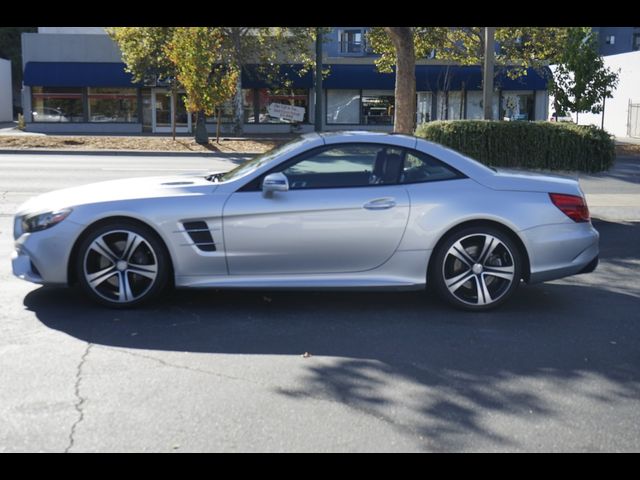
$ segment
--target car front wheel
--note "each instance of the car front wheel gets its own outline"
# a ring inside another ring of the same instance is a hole
[[[94,300],[109,307],[120,308],[134,307],[155,297],[166,287],[168,279],[168,257],[161,242],[150,229],[134,223],[119,222],[100,227],[92,231],[80,244],[76,264],[76,273],[81,287]]]
[[[496,307],[508,300],[514,293],[518,286],[522,277],[522,256],[517,246],[511,238],[500,230],[489,227],[471,227],[454,232],[446,237],[436,251],[428,281],[433,282],[437,293],[441,298],[458,308],[471,311],[485,311]]]

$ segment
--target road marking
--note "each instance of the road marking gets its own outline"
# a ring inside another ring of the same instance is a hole
[[[125,168],[101,168],[102,171],[184,171],[191,172],[198,171],[196,172],[205,171],[209,170],[206,168],[154,168],[132,167]]]

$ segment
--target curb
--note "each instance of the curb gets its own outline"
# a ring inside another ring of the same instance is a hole
[[[238,158],[250,158],[259,154],[252,153],[206,152],[188,152],[166,151],[151,151],[129,150],[51,150],[29,149],[0,149],[0,154],[15,155],[36,155],[40,154],[47,155],[71,155],[94,156],[140,156],[177,157],[194,156],[218,158],[227,158],[231,159]]]

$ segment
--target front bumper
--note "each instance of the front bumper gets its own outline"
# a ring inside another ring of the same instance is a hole
[[[31,260],[30,256],[23,250],[17,247],[12,253],[11,257],[13,274],[19,278],[33,283],[42,284],[43,282],[39,272]]]
[[[32,233],[24,233],[17,238],[14,245],[14,250],[11,255],[13,274],[17,277],[27,281],[39,284],[64,285],[68,284],[68,268],[71,251],[76,240],[85,227],[67,219],[62,222],[48,229]]]

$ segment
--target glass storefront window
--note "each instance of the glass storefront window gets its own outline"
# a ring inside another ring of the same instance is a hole
[[[448,114],[447,119],[452,120],[458,120],[463,118],[464,116],[462,101],[463,96],[461,91],[450,91],[448,95],[448,106],[447,104]]]
[[[534,120],[534,96],[532,92],[512,92],[506,91],[502,93],[502,108],[501,115],[504,120],[509,120],[513,121],[522,120]]]
[[[477,119],[475,120],[483,119],[484,115],[482,103],[483,97],[483,93],[480,91],[467,91],[467,119]]]
[[[436,119],[441,120],[446,120],[446,93],[438,90],[437,97],[437,104]]]
[[[84,122],[83,99],[82,88],[68,88],[40,87],[34,86],[32,89],[32,117],[34,122]]]
[[[305,110],[302,123],[308,123],[309,99],[309,94],[307,89],[278,88],[278,89],[258,89],[259,113],[259,123],[298,123],[289,120],[272,116],[269,113],[269,105],[274,104],[281,104],[304,108]]]
[[[366,125],[389,125],[393,124],[395,101],[394,92],[382,90],[363,90],[362,95],[362,123]]]
[[[88,94],[89,118],[89,122],[103,122],[136,123],[139,121],[138,116],[138,101],[137,90],[134,88],[89,88]]]
[[[243,89],[243,100],[244,122],[247,123],[256,123],[255,106],[255,93],[254,89]]]
[[[457,120],[463,118],[464,114],[462,102],[463,97],[461,91],[449,91],[447,96],[447,92],[439,91],[437,97],[437,118],[440,120]]]
[[[418,125],[431,121],[432,97],[432,92],[417,92],[417,100],[416,123]]]
[[[326,120],[327,124],[360,124],[360,90],[326,90],[327,105]]]
[[[254,94],[254,89],[242,89],[244,123],[255,123]],[[220,109],[221,111],[221,124],[230,124],[235,122],[234,111],[235,113],[235,97],[223,103]],[[217,114],[214,113],[212,116],[206,117],[206,123],[217,123]]]
[[[484,118],[483,101],[483,91],[467,91],[467,112],[466,118],[480,120]],[[493,96],[493,118],[498,120],[498,104],[499,98],[498,92],[495,92]]]
[[[222,104],[220,108],[220,119],[221,123],[233,123],[234,119],[234,108],[233,99],[230,99]],[[206,123],[218,123],[217,112],[210,116],[206,117]],[[246,121],[246,113],[245,115],[245,123]]]

